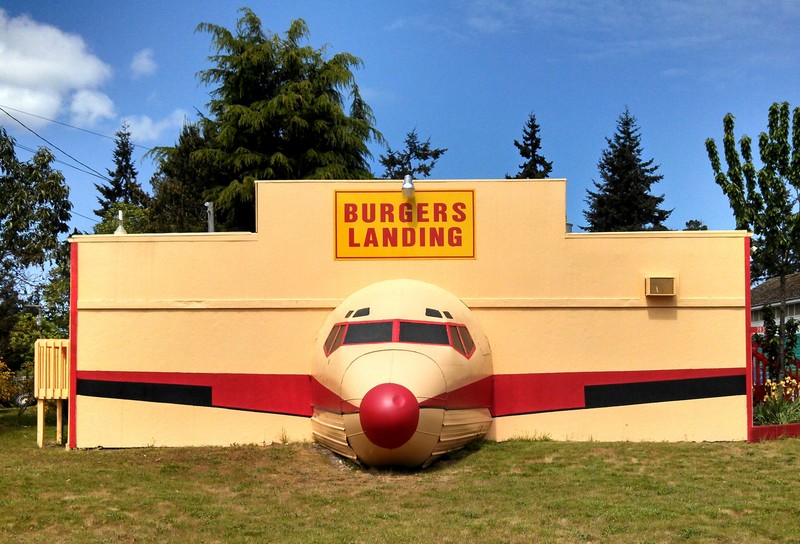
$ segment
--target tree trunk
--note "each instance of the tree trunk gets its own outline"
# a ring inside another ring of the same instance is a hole
[[[780,384],[785,376],[786,348],[786,327],[785,325],[787,309],[786,298],[786,276],[783,272],[779,278],[780,293],[779,316],[779,331],[778,374],[777,379]]]

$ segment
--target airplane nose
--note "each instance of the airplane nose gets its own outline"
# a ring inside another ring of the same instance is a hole
[[[414,434],[418,426],[420,409],[418,401],[412,392],[401,385],[394,383],[384,383],[374,387],[365,394],[361,403],[359,417],[362,428],[366,436],[373,444],[388,449],[398,448],[407,442]]]

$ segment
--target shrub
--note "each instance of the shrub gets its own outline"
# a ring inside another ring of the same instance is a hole
[[[18,393],[16,381],[14,374],[2,360],[0,360],[0,404],[11,404]]]
[[[754,406],[753,419],[756,425],[777,425],[793,423],[800,423],[800,383],[792,377],[788,376],[779,381],[767,380],[764,385],[765,391],[763,400]]]

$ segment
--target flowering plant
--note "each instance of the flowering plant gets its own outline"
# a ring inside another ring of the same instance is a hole
[[[756,425],[777,425],[793,423],[800,423],[800,382],[791,376],[785,376],[781,381],[767,379],[764,385],[764,399],[754,407],[753,420]]]

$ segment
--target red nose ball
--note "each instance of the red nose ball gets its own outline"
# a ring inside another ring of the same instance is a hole
[[[363,398],[360,408],[360,423],[365,434],[372,443],[383,448],[392,449],[400,447],[412,437],[417,428],[419,419],[419,405],[413,393],[401,385],[392,383],[386,383],[373,387]]]

